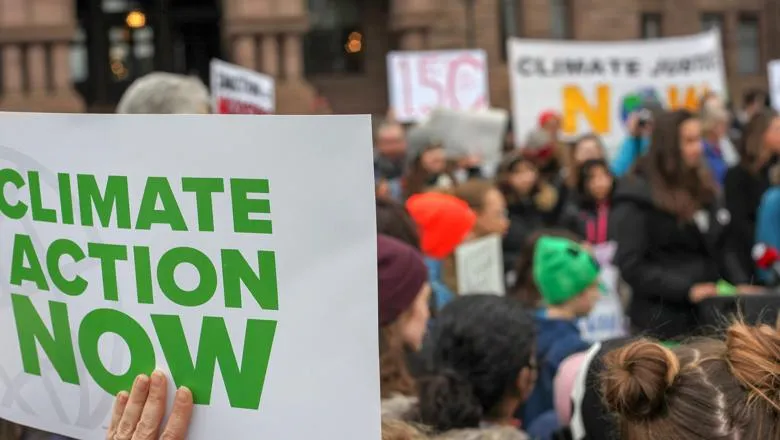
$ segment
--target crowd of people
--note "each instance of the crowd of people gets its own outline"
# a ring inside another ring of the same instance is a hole
[[[780,320],[772,325],[734,319],[719,332],[709,330],[700,313],[701,306],[713,298],[766,295],[776,281],[772,273],[758,269],[751,251],[757,242],[780,248],[780,117],[764,105],[765,93],[754,91],[745,96],[745,107],[733,116],[719,96],[703,95],[699,112],[669,111],[651,103],[627,119],[627,137],[611,157],[599,136],[591,133],[570,141],[561,137],[561,117],[554,111],[544,112],[523,145],[507,145],[494,173],[486,173],[478,157],[452,157],[444,146],[434,143],[414,152],[407,147],[406,128],[390,119],[375,127],[375,155],[380,381],[383,440],[451,439],[470,440],[580,439],[599,440],[732,439],[751,440],[780,439]],[[118,395],[107,438],[113,439],[185,438],[193,396],[184,388],[178,390],[172,416],[163,428],[165,376],[156,373],[138,378],[131,392]],[[581,335],[580,320],[591,312],[603,293],[602,266],[592,248],[610,242],[617,246],[611,262],[620,273],[626,326],[625,336],[593,343]],[[184,79],[151,76],[130,88],[119,109],[131,113],[202,113],[208,97]],[[454,253],[464,243],[494,235],[501,236],[507,293],[460,291]],[[20,427],[0,422],[0,440],[18,439]]]

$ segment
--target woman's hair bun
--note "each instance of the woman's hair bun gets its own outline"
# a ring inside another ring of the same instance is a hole
[[[780,412],[780,334],[778,330],[765,325],[755,327],[739,322],[730,326],[726,333],[726,355],[733,375],[747,388],[752,390],[757,396],[766,400],[772,406]]]
[[[440,433],[454,429],[471,428],[478,427],[483,415],[482,407],[480,402],[474,393],[473,388],[469,381],[456,371],[450,370],[445,370],[436,374],[422,378],[418,382],[420,418],[423,425],[428,426]]]
[[[627,419],[636,420],[646,420],[658,415],[664,410],[666,391],[675,381],[680,369],[680,363],[677,357],[671,350],[656,343],[646,340],[639,340],[606,354],[604,361],[606,369],[602,381],[602,391],[605,402],[612,411]]]

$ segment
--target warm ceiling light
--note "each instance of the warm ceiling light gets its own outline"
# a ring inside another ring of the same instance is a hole
[[[346,51],[349,53],[356,53],[361,51],[362,49],[362,43],[360,40],[356,39],[352,39],[348,41],[348,42],[345,46]]]
[[[129,28],[135,29],[142,28],[146,26],[146,15],[140,11],[135,10],[128,13],[126,17],[126,23]]]

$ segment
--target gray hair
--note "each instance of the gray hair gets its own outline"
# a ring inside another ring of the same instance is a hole
[[[122,114],[201,114],[208,110],[210,103],[210,97],[208,89],[197,77],[161,72],[154,72],[139,78],[131,84],[122,97],[115,112]]]

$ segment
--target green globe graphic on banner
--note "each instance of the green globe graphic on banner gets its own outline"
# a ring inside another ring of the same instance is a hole
[[[625,124],[631,113],[638,111],[649,102],[656,102],[661,103],[660,95],[658,93],[655,89],[649,87],[640,89],[623,96],[620,103],[621,121]]]

